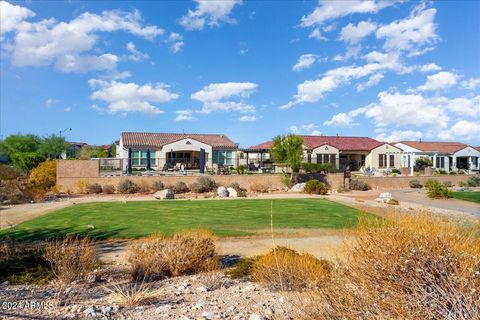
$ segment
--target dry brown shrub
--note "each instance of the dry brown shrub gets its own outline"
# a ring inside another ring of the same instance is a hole
[[[139,241],[130,247],[129,258],[131,266],[131,274],[134,280],[156,280],[171,276],[176,276],[194,274],[206,270],[211,262],[212,259],[216,259],[215,244],[216,238],[210,233],[206,231],[191,231],[187,232],[177,233],[171,237],[153,236]]]
[[[76,237],[67,237],[61,240],[55,240],[47,242],[45,246],[45,257],[51,265],[54,273],[58,279],[67,283],[80,280],[85,280],[89,273],[93,271],[99,262],[96,256],[95,249],[93,241],[86,237],[82,238]]]
[[[141,193],[148,193],[152,191],[152,186],[148,183],[145,181],[140,181],[138,184],[138,191]]]
[[[273,289],[285,291],[300,291],[308,289],[312,289],[320,285],[328,279],[331,272],[331,264],[327,261],[318,259],[311,255],[306,253],[300,254],[294,250],[284,247],[278,247],[269,252],[256,258],[253,264],[252,273],[252,279],[266,284]]]
[[[105,287],[105,288],[110,294],[112,302],[122,304],[120,305],[129,306],[143,304],[154,301],[157,295],[152,289],[151,285],[142,281],[139,283],[135,282],[131,283],[117,284],[113,285],[111,288]]]
[[[224,273],[220,271],[222,268],[222,264],[218,259],[214,258],[210,258],[205,264],[203,268],[205,272],[201,276],[199,280],[204,286],[210,290],[215,290],[223,287],[226,281]]]
[[[480,312],[480,228],[478,223],[468,225],[426,213],[402,214],[386,214],[384,222],[364,218],[360,223],[355,239],[349,246],[349,256],[333,275],[331,280],[310,295],[311,304],[307,307],[303,303],[302,310],[306,312],[301,318],[349,319],[478,319]]]
[[[269,190],[269,186],[261,183],[255,182],[256,183],[252,183],[249,188],[250,190],[251,191],[255,193],[267,193]]]

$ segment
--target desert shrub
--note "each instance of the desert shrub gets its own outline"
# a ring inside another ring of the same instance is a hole
[[[236,279],[246,277],[251,275],[255,259],[251,258],[241,258],[234,266],[234,267],[226,271],[226,275],[233,279]]]
[[[213,179],[209,177],[201,176],[202,177],[198,177],[196,181],[190,185],[190,190],[196,193],[203,193],[213,191],[216,187],[216,183]]]
[[[246,189],[241,187],[238,182],[233,182],[226,187],[228,188],[232,188],[236,190],[237,192],[237,196],[240,197],[245,197],[247,196]]]
[[[313,179],[308,181],[307,181],[305,185],[304,191],[309,194],[318,194],[323,195],[327,194],[328,190],[328,189],[324,183],[318,181],[318,180]]]
[[[392,199],[388,199],[388,202],[387,200],[386,204],[391,205],[399,205],[399,201],[395,199],[391,198]]]
[[[453,186],[453,183],[450,181],[445,181],[444,180],[443,185],[449,188]]]
[[[437,198],[435,199],[442,198],[446,198],[450,197],[450,192],[447,186],[446,186],[435,179],[430,179],[425,183],[425,187],[427,190],[427,194],[429,198]]]
[[[14,204],[25,202],[28,200],[27,194],[24,193],[24,177],[21,172],[14,168],[6,165],[0,164],[0,202],[7,200]]]
[[[471,176],[467,181],[468,186],[473,187],[480,187],[480,177],[478,176]]]
[[[133,182],[134,181],[127,179],[121,180],[117,187],[117,191],[123,194],[131,194],[135,193],[139,191],[139,186]]]
[[[153,184],[152,187],[154,191],[160,191],[164,189],[165,187],[164,183],[160,180],[156,180]]]
[[[252,270],[252,280],[264,283],[273,289],[288,291],[312,289],[326,281],[331,273],[332,267],[330,263],[324,260],[320,260],[309,254],[300,254],[294,250],[284,247],[278,247],[269,252],[256,258]]]
[[[103,193],[107,194],[111,194],[115,193],[115,186],[108,184],[110,185],[105,185],[102,187]]]
[[[300,318],[321,319],[429,319],[476,319],[480,313],[480,265],[480,251],[479,224],[466,228],[463,224],[441,217],[420,213],[406,214],[389,214],[381,225],[361,221],[353,240],[347,247],[346,259],[333,273],[330,281],[317,289],[315,294],[310,296],[311,302],[302,306],[302,311],[306,313]]]
[[[77,193],[81,193],[82,194],[87,192],[87,190],[88,182],[84,180],[80,180],[76,182],[76,189]]]
[[[247,166],[245,165],[239,165],[236,169],[237,173],[240,174],[244,174],[246,172]]]
[[[453,175],[457,175],[457,172],[453,171],[449,171],[451,172],[448,174]]]
[[[446,170],[443,169],[439,169],[438,172],[438,174],[443,175],[447,174]]]
[[[45,257],[50,263],[54,274],[62,281],[68,283],[79,280],[85,280],[89,273],[93,271],[99,262],[96,257],[94,243],[87,237],[82,238],[76,237],[67,237],[63,239],[47,242],[45,246]]]
[[[419,180],[414,179],[409,181],[409,184],[411,188],[422,188],[423,186],[420,182]]]
[[[185,182],[181,181],[177,181],[174,185],[169,188],[173,191],[173,192],[177,194],[178,193],[185,193],[190,191],[189,187],[187,186]]]
[[[258,182],[255,182],[251,184],[249,190],[255,193],[267,193],[269,189],[268,185],[263,184]]]
[[[458,187],[466,187],[469,185],[465,182],[463,181],[460,181],[458,185],[460,186]]]
[[[142,281],[143,282],[137,282],[120,284],[116,284],[111,287],[104,287],[110,293],[111,299],[114,302],[124,306],[132,306],[136,305],[145,304],[153,301],[157,297],[157,293],[152,290],[151,285]]]
[[[459,175],[463,175],[467,173],[463,170],[459,170],[458,173]]]
[[[53,190],[56,184],[56,160],[48,160],[41,163],[30,172],[28,179],[27,187],[26,187],[28,194],[36,200],[43,200],[43,199],[47,193]]]
[[[0,282],[8,281],[9,283],[14,285],[27,284],[44,284],[55,277],[54,276],[49,263],[44,257],[40,243],[21,243],[5,238],[0,241]]]
[[[371,189],[370,184],[369,186],[366,182],[356,179],[351,179],[349,185],[349,189],[353,190],[366,191]]]
[[[86,188],[86,192],[90,194],[97,194],[102,193],[103,190],[102,189],[101,185],[100,185],[97,183],[91,183],[93,184],[88,184]]]
[[[176,276],[193,274],[205,270],[211,266],[212,259],[216,259],[215,246],[215,239],[212,234],[202,231],[192,231],[190,232],[178,233],[170,237],[151,237],[138,242],[130,247],[129,252],[129,261],[131,265],[131,275],[134,280],[144,279],[149,281],[156,280],[171,276]]]
[[[151,192],[151,186],[145,181],[140,181],[138,184],[138,192],[144,193],[148,193]]]

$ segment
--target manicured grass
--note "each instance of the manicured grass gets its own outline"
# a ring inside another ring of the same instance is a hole
[[[451,195],[454,198],[462,200],[480,203],[480,192],[452,192]]]
[[[87,234],[96,239],[115,238],[136,238],[156,233],[169,235],[177,231],[197,228],[208,229],[219,236],[230,236],[249,235],[260,229],[268,229],[270,225],[270,206],[273,201],[274,228],[349,228],[355,226],[357,222],[358,210],[328,200],[318,199],[278,199],[272,200],[256,199],[239,199],[235,200],[148,201],[134,201],[125,203],[117,202],[103,202],[74,205],[22,223],[12,228],[0,231],[0,238],[6,236],[17,239],[43,239],[62,236],[68,234]],[[94,229],[88,229],[88,225],[94,225]]]

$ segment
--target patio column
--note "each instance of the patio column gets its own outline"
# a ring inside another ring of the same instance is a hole
[[[469,159],[468,164],[469,162],[468,169],[469,171],[473,169],[473,165],[472,156],[469,156]]]
[[[457,168],[457,157],[455,156],[453,156],[452,159],[453,160],[452,167],[452,168],[455,172]]]
[[[414,171],[415,157],[415,153],[411,153],[410,162],[410,169],[411,173],[409,174],[412,176],[414,176]]]
[[[450,171],[449,168],[449,157],[447,156],[445,157],[444,155],[444,160],[445,160],[444,164],[444,168],[447,173]]]
[[[387,161],[386,166],[386,168],[389,169],[390,167],[390,160],[389,162],[390,158],[389,160],[390,156],[390,153],[388,152],[386,152],[386,163]]]
[[[433,156],[433,167],[436,168],[437,166],[437,156],[436,152]]]

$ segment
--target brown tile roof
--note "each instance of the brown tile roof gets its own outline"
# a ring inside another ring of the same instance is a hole
[[[359,137],[337,136],[315,136],[303,135],[304,145],[309,149],[313,149],[326,144],[334,147],[342,151],[369,151],[382,145],[386,142],[381,142],[371,138],[367,137]],[[272,146],[272,141],[268,141],[258,145],[252,146],[246,149],[251,150],[268,149]]]
[[[452,154],[468,146],[467,144],[456,142],[443,142],[421,141],[402,141],[398,142],[409,146],[424,152],[452,153]]]
[[[139,147],[160,147],[186,138],[190,138],[209,145],[215,148],[223,148],[236,149],[237,145],[226,136],[222,134],[199,134],[177,133],[155,133],[133,132],[122,132],[121,135],[124,146],[128,147],[132,146]]]

